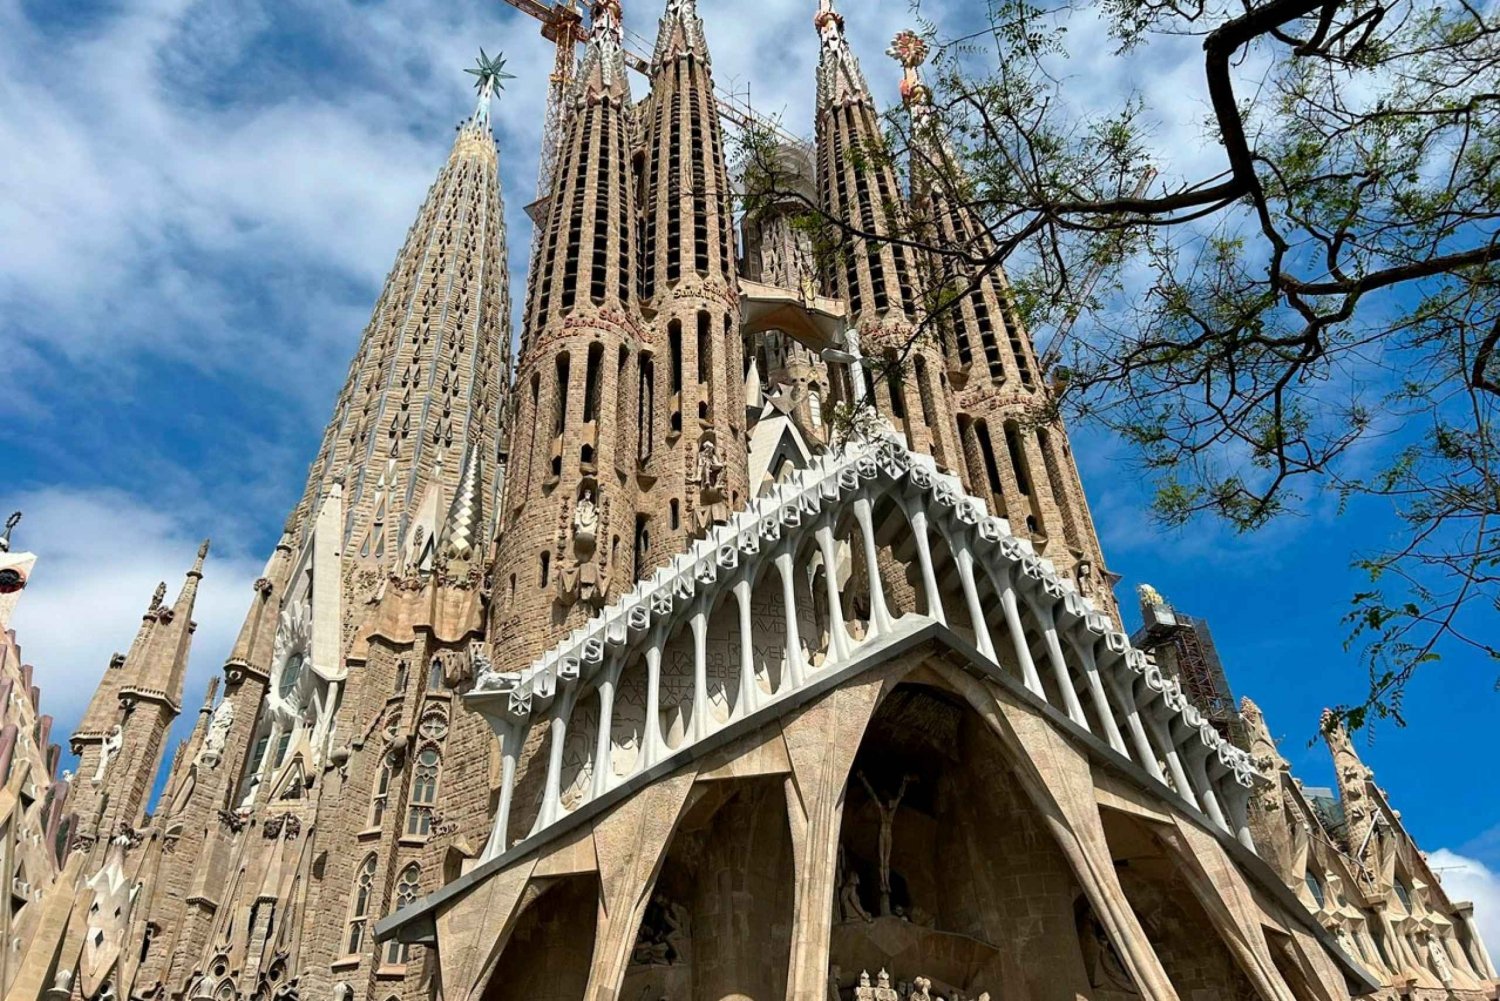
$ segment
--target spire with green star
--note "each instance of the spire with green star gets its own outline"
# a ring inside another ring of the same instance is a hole
[[[482,48],[475,68],[466,69],[465,72],[476,77],[475,87],[479,94],[478,103],[472,119],[472,124],[488,126],[490,122],[490,107],[491,99],[496,91],[503,90],[504,81],[516,78],[504,70],[505,60],[503,53],[497,53],[496,57],[490,58]]]

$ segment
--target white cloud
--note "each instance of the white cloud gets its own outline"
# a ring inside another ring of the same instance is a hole
[[[1474,905],[1475,920],[1492,959],[1500,955],[1500,873],[1490,869],[1481,862],[1446,849],[1439,849],[1427,854],[1427,864],[1439,875],[1444,891],[1452,901],[1471,901]]]
[[[169,601],[175,599],[202,539],[184,523],[201,519],[146,507],[119,492],[44,489],[9,499],[26,514],[15,534],[15,547],[38,555],[37,566],[11,621],[26,660],[36,666],[36,680],[42,689],[42,710],[55,717],[54,737],[64,748],[114,652],[128,650],[157,581],[166,580]],[[245,557],[234,539],[218,539],[207,563],[193,615],[199,626],[193,641],[179,736],[191,723],[208,679],[221,669],[250,603],[252,582],[259,576],[262,562]]]

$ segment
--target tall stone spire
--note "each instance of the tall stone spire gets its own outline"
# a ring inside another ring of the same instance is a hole
[[[651,545],[638,561],[644,569],[661,562],[736,509],[747,496],[744,433],[743,349],[739,334],[739,290],[733,231],[733,204],[707,44],[695,0],[670,0],[661,18],[651,66],[652,92],[645,118],[646,142],[643,268],[644,297],[656,308],[653,345],[657,394],[640,459],[654,482],[642,505]]]
[[[622,46],[621,10],[617,0],[601,0],[593,5],[591,31],[575,85],[537,254],[531,262],[526,313],[516,377],[516,433],[505,497],[490,632],[499,662],[514,668],[539,653],[558,633],[585,620],[613,589],[628,588],[633,578],[629,544],[634,529],[637,486],[636,373],[651,344],[639,302],[636,232],[636,187],[632,171],[630,95]],[[526,643],[508,641],[519,633]]]
[[[313,523],[336,483],[342,485],[341,542],[346,564],[392,565],[415,509],[427,493],[441,454],[475,445],[488,458],[500,460],[504,452],[510,309],[503,203],[499,185],[498,158],[490,126],[490,99],[505,78],[502,61],[482,55],[475,74],[478,97],[474,113],[460,125],[449,155],[406,238],[364,333],[292,523],[293,546],[305,545]],[[443,463],[439,489],[446,505],[458,483],[459,463]],[[484,492],[492,501],[498,495],[501,461],[486,463]]]
[[[1112,577],[1103,567],[1102,552],[1068,440],[1048,387],[1043,384],[1034,344],[1018,315],[1006,276],[1000,267],[972,275],[952,258],[930,260],[932,287],[965,290],[950,314],[944,341],[948,382],[954,389],[962,459],[954,464],[971,492],[989,501],[992,510],[1007,518],[1015,534],[1031,539],[1037,550],[1074,579],[1080,591],[1113,608]],[[900,94],[910,117],[911,196],[915,226],[933,243],[963,251],[969,258],[985,258],[996,248],[989,231],[960,193],[968,186],[962,166],[944,137],[921,71],[929,56],[927,41],[911,30],[895,36],[887,53],[903,68]]]
[[[821,41],[817,93],[818,194],[823,211],[849,228],[842,237],[838,259],[830,266],[829,287],[849,304],[850,324],[871,364],[865,367],[868,395],[878,410],[903,434],[912,449],[931,453],[940,465],[955,469],[959,460],[955,426],[938,338],[925,333],[913,343],[922,315],[918,284],[920,263],[914,250],[899,239],[909,235],[905,204],[892,164],[882,154],[884,139],[874,103],[844,33],[844,21],[830,0],[822,0],[813,21]]]
[[[75,782],[74,803],[80,818],[80,833],[104,841],[122,825],[133,827],[140,823],[162,762],[165,737],[181,708],[189,652],[195,625],[192,616],[209,544],[205,540],[176,600],[170,606],[162,602],[162,587],[155,592],[130,653],[115,657],[72,739],[72,750],[79,758],[79,781]]]

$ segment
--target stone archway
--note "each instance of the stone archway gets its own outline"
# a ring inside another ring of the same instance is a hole
[[[670,998],[674,1001],[780,1001],[785,997],[793,918],[794,861],[781,777],[705,783],[678,825],[647,904],[620,993],[621,998]]]
[[[883,967],[897,986],[923,976],[932,982],[932,996],[976,996],[981,992],[1018,1001],[1074,1001],[1089,994],[1074,907],[1082,891],[1064,854],[1012,772],[999,739],[963,699],[936,685],[908,682],[896,686],[877,709],[865,733],[846,787],[830,963],[846,996],[863,970],[875,977]]]
[[[595,874],[558,877],[521,913],[482,995],[482,1001],[508,1001],[520,997],[531,1001],[576,1001],[586,992],[593,952],[600,885]]]
[[[1104,831],[1124,894],[1177,993],[1183,998],[1212,997],[1219,1001],[1261,1001],[1261,996],[1217,932],[1214,923],[1179,870],[1170,853],[1143,822],[1120,811],[1108,808],[1101,810]]]

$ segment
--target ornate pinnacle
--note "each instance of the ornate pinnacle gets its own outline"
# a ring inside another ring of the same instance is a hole
[[[475,68],[466,69],[465,72],[476,77],[475,87],[479,95],[478,104],[472,120],[477,124],[488,124],[489,120],[490,101],[496,91],[503,90],[503,81],[516,78],[505,70],[505,56],[498,52],[496,57],[490,58],[482,48]]]
[[[211,539],[205,539],[200,545],[193,568],[189,572],[190,575],[200,577],[202,576],[203,567],[211,545]]]
[[[16,511],[5,520],[3,531],[0,531],[0,553],[7,553],[10,551],[11,537],[13,530],[20,521],[22,517],[21,511]]]

